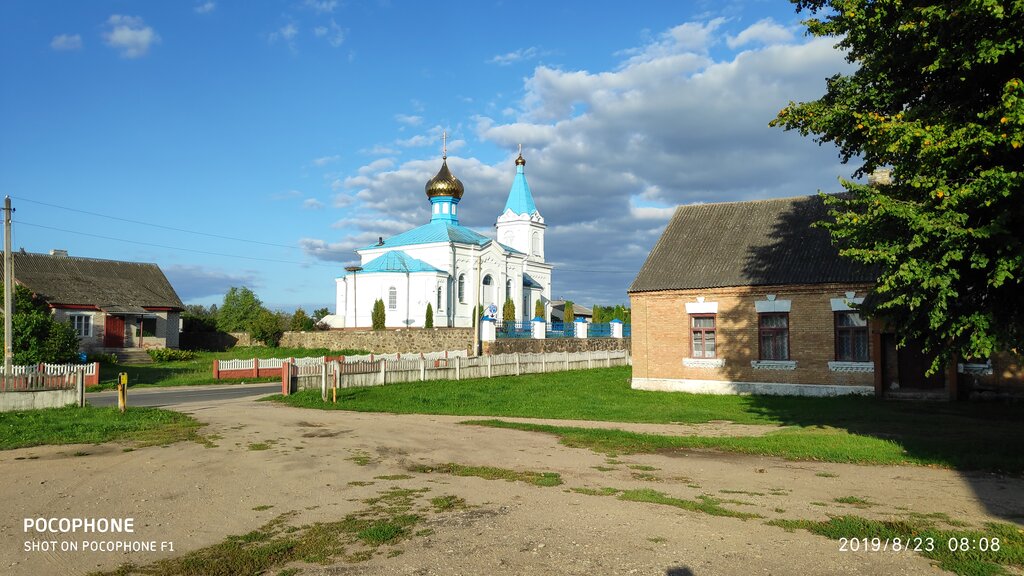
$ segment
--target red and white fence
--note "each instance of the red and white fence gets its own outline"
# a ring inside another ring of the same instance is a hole
[[[37,365],[20,365],[12,366],[12,374],[11,383],[5,383],[6,390],[26,390],[29,382],[40,383],[32,385],[37,387],[32,389],[62,389],[57,383],[61,380],[56,377],[73,375],[80,371],[84,372],[84,386],[93,386],[99,384],[100,371],[98,362],[83,364],[53,364],[41,363]],[[52,382],[55,388],[40,388],[37,386],[44,386],[43,382]],[[74,378],[70,386],[74,387]],[[10,386],[20,386],[16,389]]]
[[[359,368],[351,368],[353,364],[369,362],[375,365],[382,360],[398,360],[402,359],[419,360],[445,361],[450,358],[467,356],[466,350],[422,353],[370,354],[364,355],[305,357],[301,358],[271,359],[213,360],[213,376],[215,380],[235,378],[259,378],[280,377],[282,365],[286,363],[297,366],[317,366],[315,373],[320,374],[320,366],[336,362],[344,366],[340,369],[344,374],[346,370],[363,370]]]

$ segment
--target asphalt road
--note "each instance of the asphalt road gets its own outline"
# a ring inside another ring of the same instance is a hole
[[[222,400],[249,397],[260,397],[280,392],[282,386],[278,383],[265,383],[223,386],[200,386],[165,388],[152,388],[128,389],[128,405],[153,407],[168,406],[200,401]],[[92,406],[111,406],[117,404],[117,390],[109,390],[100,392],[86,394],[86,399]]]

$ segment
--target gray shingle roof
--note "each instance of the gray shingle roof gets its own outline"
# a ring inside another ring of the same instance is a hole
[[[628,292],[741,286],[861,282],[874,282],[878,275],[872,269],[840,257],[826,230],[810,226],[828,217],[828,210],[820,196],[801,197],[729,203],[678,206],[662,236],[656,244],[631,286]]]
[[[184,306],[164,274],[156,264],[119,261],[29,253],[14,253],[14,275],[17,282],[25,286],[45,301],[52,304],[79,305],[94,305],[110,312],[129,313],[141,312],[143,307],[163,307],[183,309]],[[0,271],[4,266],[0,260]]]

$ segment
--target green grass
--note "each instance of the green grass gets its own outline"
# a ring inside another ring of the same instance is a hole
[[[705,448],[802,459],[868,463],[911,463],[1015,473],[1024,472],[1024,452],[1018,449],[1024,436],[1024,411],[1015,405],[984,403],[928,403],[884,401],[867,397],[812,398],[808,397],[706,395],[631,390],[629,367],[455,381],[435,381],[339,390],[337,405],[320,401],[319,391],[305,391],[286,397],[276,396],[272,399],[297,407],[378,412],[565,419],[651,423],[704,423],[716,420],[793,427],[762,438],[693,438],[684,446],[665,439],[662,448]],[[635,445],[626,451],[657,451],[651,440],[638,437],[630,441],[619,435],[610,445]]]
[[[855,496],[847,496],[836,498],[833,501],[837,503],[845,504],[849,504],[857,507],[864,508],[876,506],[877,504],[866,499]]]
[[[836,540],[843,538],[889,539],[900,538],[904,543],[920,537],[924,543],[931,542],[933,550],[920,550],[925,557],[938,561],[941,568],[963,576],[982,576],[1010,574],[1003,566],[1012,566],[1018,570],[1024,567],[1024,531],[1014,525],[1003,523],[987,523],[984,530],[945,530],[939,528],[927,518],[919,516],[906,520],[894,520],[882,521],[847,515],[830,518],[826,521],[796,520],[771,520],[768,524],[782,527],[788,530],[803,529]],[[950,551],[949,539],[959,540],[966,537],[971,544],[969,551]],[[999,550],[980,550],[978,546],[979,538],[991,544],[995,538],[999,538]]]
[[[443,496],[437,497],[431,499],[430,502],[436,512],[444,512],[459,509],[463,509],[467,507],[466,501],[462,498],[452,495],[447,495]]]
[[[495,480],[518,481],[538,486],[547,487],[557,486],[562,484],[561,476],[557,473],[545,472],[521,471],[485,466],[469,466],[453,463],[447,463],[433,466],[417,465],[410,468],[411,471],[419,473],[444,473],[456,476],[474,476],[489,480]]]
[[[296,513],[291,512],[280,515],[258,529],[242,535],[230,536],[220,543],[179,556],[144,565],[125,564],[112,571],[91,573],[95,576],[125,576],[135,574],[154,576],[232,576],[244,574],[266,574],[273,570],[295,574],[284,567],[295,562],[325,565],[341,562],[354,563],[370,560],[381,546],[391,546],[413,535],[413,529],[421,520],[420,516],[408,513],[420,491],[389,490],[367,501],[368,507],[336,521],[297,526],[289,524]]]
[[[114,407],[66,407],[37,410],[6,412],[0,414],[0,449],[4,450],[41,445],[56,445],[131,441],[144,445],[163,445],[184,440],[200,440],[197,430],[201,424],[189,416],[176,412],[154,408],[130,407],[123,415]]]
[[[228,379],[217,381],[212,378],[213,360],[230,360],[234,359],[306,357],[367,354],[361,350],[349,350],[333,351],[321,348],[315,349],[252,347],[236,347],[224,352],[198,352],[194,360],[167,362],[156,362],[151,364],[131,365],[100,363],[100,386],[89,388],[95,390],[115,388],[119,372],[127,372],[130,387],[154,387],[183,386],[207,384],[224,384],[244,382],[262,382],[279,381],[278,377]]]

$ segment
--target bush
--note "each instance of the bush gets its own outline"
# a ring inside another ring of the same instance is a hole
[[[152,359],[156,362],[187,361],[196,359],[197,355],[194,351],[165,348],[160,348],[156,349],[150,349],[146,351]]]
[[[424,328],[433,328],[433,313],[432,304],[428,303],[426,308],[425,317]]]
[[[314,329],[316,322],[314,319],[309,317],[303,308],[299,307],[295,311],[290,320],[290,331],[311,331]]]
[[[108,364],[118,364],[118,359],[115,353],[89,353],[86,359],[87,363],[98,362]]]
[[[571,301],[567,301],[564,303],[563,322],[568,323],[572,323],[575,319],[574,315],[573,302]]]
[[[372,311],[372,328],[375,330],[381,330],[385,328],[385,309],[383,299],[377,299],[374,304]]]
[[[277,347],[284,332],[279,317],[275,314],[265,309],[263,309],[252,323],[249,330],[249,335],[254,340],[262,342],[266,345],[272,347]]]
[[[507,298],[503,304],[502,317],[503,322],[514,322],[516,319],[516,315],[515,304],[511,298]]]
[[[544,319],[545,317],[545,309],[544,305],[540,299],[537,299],[535,303],[535,313],[534,317]]]

